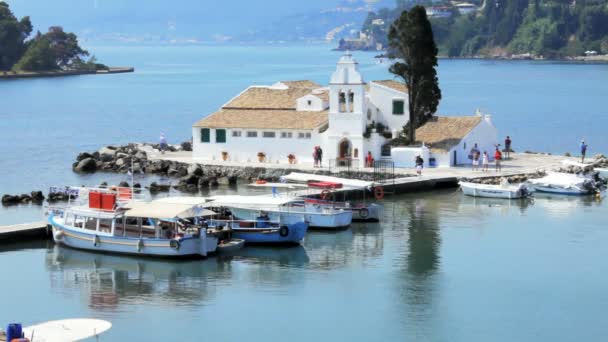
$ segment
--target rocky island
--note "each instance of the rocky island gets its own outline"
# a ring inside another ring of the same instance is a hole
[[[33,26],[28,15],[18,20],[12,12],[8,4],[0,1],[0,79],[65,76],[89,74],[103,74],[133,72],[135,68],[127,67],[109,67],[97,61],[96,57],[80,46],[77,37],[74,33],[66,32],[59,26],[51,26],[46,33],[37,32],[32,38]]]

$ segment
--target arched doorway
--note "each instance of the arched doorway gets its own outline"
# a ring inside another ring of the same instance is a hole
[[[351,158],[351,148],[352,146],[351,141],[345,138],[340,141],[338,145],[338,158],[341,159]]]

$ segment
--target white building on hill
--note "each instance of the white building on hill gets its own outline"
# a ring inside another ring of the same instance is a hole
[[[382,146],[399,133],[408,120],[408,105],[407,88],[401,83],[392,80],[364,82],[357,63],[348,52],[338,62],[336,70],[331,76],[329,85],[324,87],[311,81],[282,81],[270,86],[251,86],[226,103],[216,112],[193,124],[193,157],[202,160],[225,160],[242,163],[262,161],[266,163],[288,163],[288,156],[293,154],[296,163],[312,163],[314,146],[320,146],[323,151],[323,162],[326,167],[329,160],[333,163],[350,163],[355,166],[363,166],[366,154],[370,151],[375,159],[380,159]]]

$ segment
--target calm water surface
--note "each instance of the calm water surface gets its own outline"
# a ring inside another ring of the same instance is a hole
[[[533,204],[467,199],[452,190],[429,193],[418,193],[387,199],[382,224],[357,224],[343,233],[309,233],[303,247],[282,249],[246,248],[236,256],[184,262],[145,260],[86,253],[41,243],[0,246],[2,273],[0,323],[19,320],[26,324],[66,317],[92,317],[112,320],[114,327],[104,340],[169,340],[177,330],[183,340],[277,340],[288,336],[291,341],[329,340],[386,341],[393,340],[436,341],[549,341],[604,340],[608,334],[604,312],[608,304],[607,228],[608,204],[587,199],[539,197]],[[78,152],[133,141],[155,141],[162,130],[173,143],[189,139],[191,123],[210,113],[248,85],[273,83],[278,80],[309,79],[325,84],[340,54],[329,51],[327,46],[243,47],[192,46],[186,47],[95,47],[88,48],[109,65],[134,65],[138,72],[130,74],[0,82],[0,124],[3,146],[0,161],[0,193],[22,193],[55,185],[95,185],[102,181],[128,180],[124,176],[107,174],[79,175],[71,173],[71,164]],[[456,60],[440,62],[439,74],[444,96],[439,112],[450,115],[471,114],[477,106],[490,111],[502,135],[513,135],[515,148],[556,152],[575,151],[582,136],[590,142],[591,154],[608,151],[604,130],[608,123],[608,112],[603,101],[607,93],[608,65],[560,63]],[[42,218],[40,206],[0,207],[0,224],[24,222]],[[356,53],[366,80],[389,78],[385,65],[376,65],[372,54]],[[252,193],[247,188],[213,190],[217,193]],[[147,184],[156,178],[141,179]]]
[[[286,338],[295,341],[327,340],[340,341],[552,341],[603,340],[608,334],[604,312],[608,304],[607,248],[608,230],[605,224],[608,205],[587,199],[541,197],[532,204],[466,198],[452,190],[436,193],[419,193],[387,199],[381,224],[356,224],[349,230],[336,233],[310,233],[302,247],[277,249],[269,248],[246,248],[234,257],[212,257],[202,261],[182,261],[144,260],[83,252],[41,243],[1,246],[0,261],[5,275],[15,275],[15,280],[2,282],[0,299],[7,310],[0,310],[0,322],[17,320],[27,323],[62,317],[96,317],[111,320],[115,325],[104,340],[168,340],[176,332],[186,341],[215,340],[235,340],[266,341]]]

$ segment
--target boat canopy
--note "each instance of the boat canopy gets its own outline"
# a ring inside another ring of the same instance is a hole
[[[313,174],[293,172],[289,174],[282,177],[282,179],[288,181],[306,183],[313,181],[314,182],[325,182],[338,183],[342,184],[345,188],[366,189],[371,188],[374,184],[373,182],[351,179],[330,176],[326,176]]]
[[[153,201],[155,202],[135,202],[129,203],[128,209],[124,215],[128,217],[140,217],[161,219],[184,218],[207,216],[212,216],[217,214],[215,212],[205,209],[197,205],[173,203],[166,203]]]
[[[545,177],[536,179],[530,179],[529,182],[533,184],[546,185],[565,186],[563,187],[572,186],[582,186],[588,178],[574,174],[563,173],[553,172],[549,172]]]
[[[174,197],[169,197],[159,198],[152,201],[152,202],[159,203],[182,204],[190,205],[194,206],[195,205],[200,205],[210,201],[210,198],[206,197],[194,197],[176,196]]]
[[[276,207],[290,203],[295,201],[296,199],[292,197],[255,196],[242,196],[235,195],[231,196],[219,196],[211,197],[211,201],[204,204],[203,207],[217,207],[221,206],[226,207]]]

